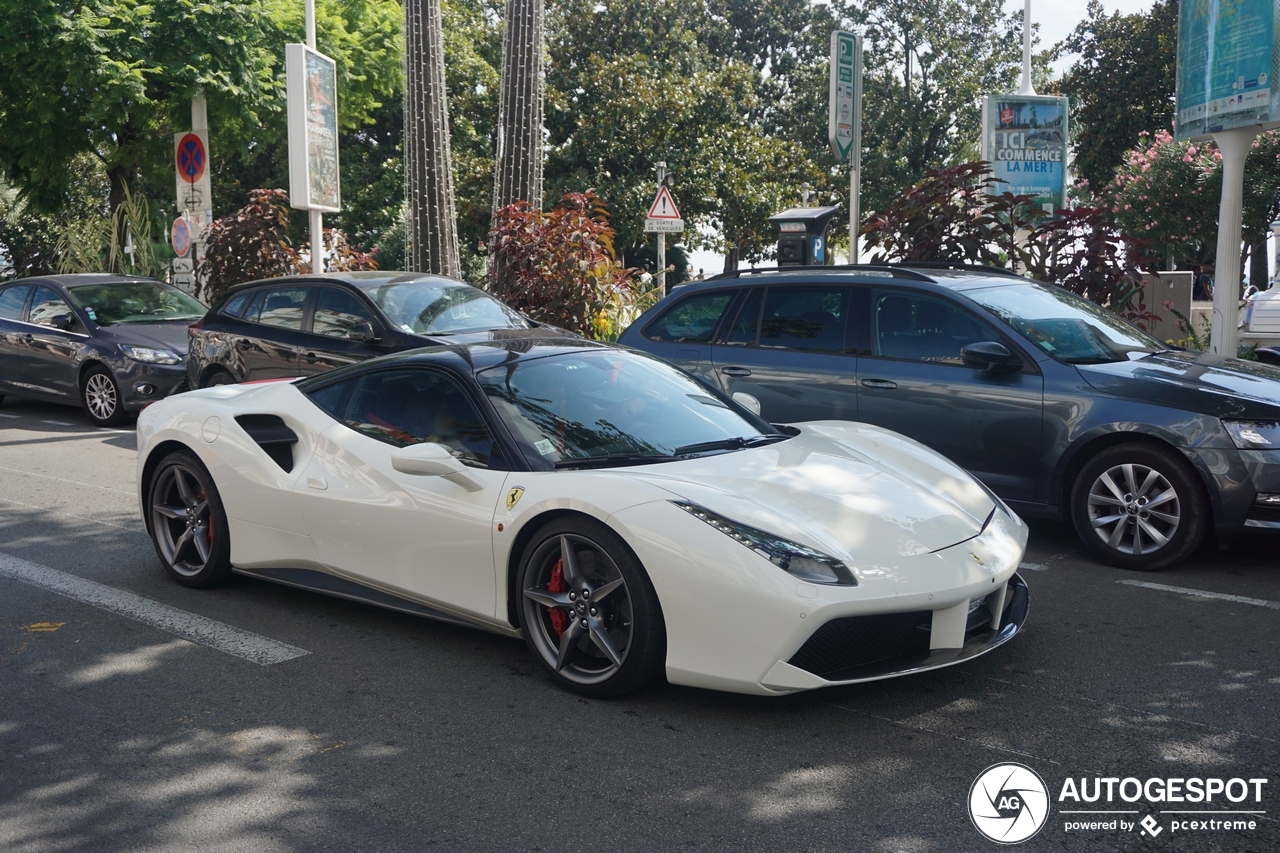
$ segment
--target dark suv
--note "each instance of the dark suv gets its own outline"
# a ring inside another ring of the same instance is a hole
[[[964,466],[1024,516],[1071,519],[1088,548],[1112,565],[1138,569],[1162,569],[1189,554],[1213,528],[1221,540],[1244,528],[1280,528],[1280,367],[1170,348],[1117,316],[1062,289],[995,269],[917,266],[803,267],[735,272],[677,288],[628,328],[618,342],[664,357],[753,406],[772,423],[841,419],[873,423],[912,437]]]
[[[484,292],[458,281],[428,274],[397,272],[355,272],[278,278],[235,285],[199,323],[191,326],[187,370],[191,387],[197,387],[312,374],[384,354],[445,343],[528,336],[532,328],[541,337],[570,333],[534,322]]]

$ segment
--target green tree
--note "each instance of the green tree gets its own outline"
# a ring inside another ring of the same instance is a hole
[[[1143,131],[1151,134],[1170,127],[1173,116],[1176,80],[1177,0],[1157,0],[1149,12],[1124,15],[1105,12],[1100,0],[1089,0],[1088,15],[1055,51],[1056,56],[1080,54],[1054,89],[1070,98],[1073,171],[1096,191],[1111,183]]]

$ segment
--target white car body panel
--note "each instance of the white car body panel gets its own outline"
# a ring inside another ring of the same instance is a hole
[[[140,490],[151,453],[164,442],[178,442],[198,454],[218,486],[231,528],[232,562],[238,570],[307,569],[350,580],[502,634],[519,636],[509,617],[509,566],[518,565],[517,541],[546,522],[548,512],[571,510],[597,519],[615,530],[637,554],[657,592],[667,629],[667,676],[673,683],[755,694],[788,692],[833,684],[787,662],[819,625],[838,617],[932,610],[931,650],[959,650],[965,642],[965,618],[972,600],[1001,601],[1026,547],[1027,527],[961,469],[914,441],[876,427],[832,420],[798,425],[800,434],[777,444],[665,463],[612,469],[514,472],[468,469],[474,489],[441,477],[403,474],[390,465],[395,448],[337,424],[289,382],[208,388],[167,399],[145,410],[138,423]],[[674,501],[685,501],[840,558],[857,576],[857,587],[806,583],[679,507]],[[292,471],[285,472],[234,421],[238,414],[277,415],[298,435]],[[524,490],[511,508],[506,498],[515,487]]]

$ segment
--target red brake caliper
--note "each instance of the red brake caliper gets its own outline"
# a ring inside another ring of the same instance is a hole
[[[564,579],[562,571],[562,560],[557,560],[547,586],[548,592],[562,592],[567,590],[568,586]],[[562,608],[550,608],[551,623],[558,640],[569,625],[569,618]]]

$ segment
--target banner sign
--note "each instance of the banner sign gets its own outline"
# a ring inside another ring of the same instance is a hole
[[[831,149],[841,161],[848,160],[852,151],[860,146],[862,63],[862,37],[846,31],[834,31],[831,37],[829,67],[829,116],[828,133]]]
[[[1274,0],[1181,0],[1179,14],[1175,135],[1178,140],[1202,137],[1212,133],[1243,127],[1275,125],[1280,118],[1280,89],[1272,85],[1280,56],[1274,48],[1278,7]]]
[[[338,141],[336,67],[334,60],[301,44],[287,44],[286,54],[290,187],[290,203],[293,208],[335,212],[341,211]]]
[[[989,95],[984,98],[983,114],[982,159],[991,162],[993,175],[999,182],[992,192],[1033,196],[1037,205],[1050,213],[1065,206],[1067,186],[1068,134],[1068,98],[1052,96]]]

